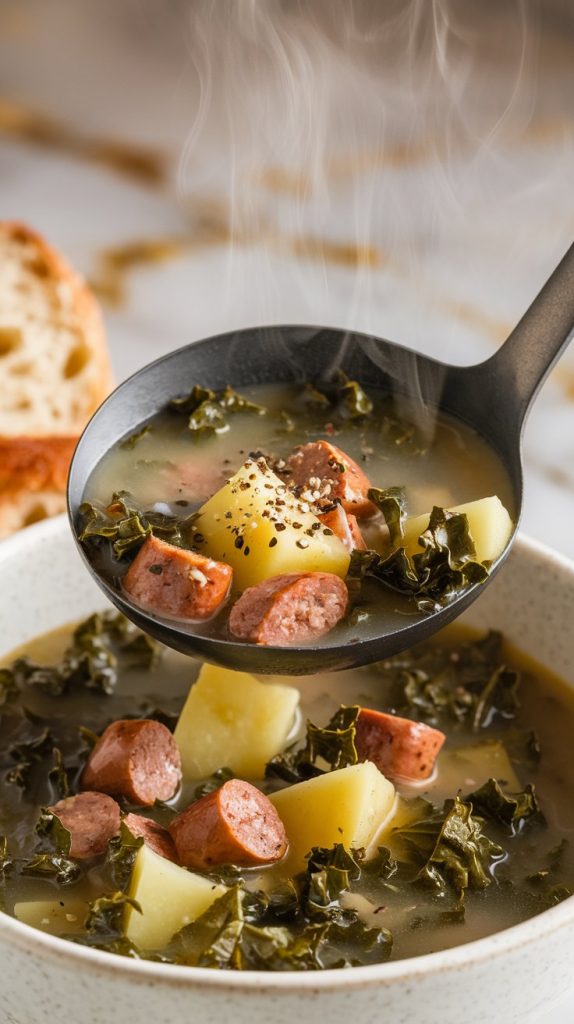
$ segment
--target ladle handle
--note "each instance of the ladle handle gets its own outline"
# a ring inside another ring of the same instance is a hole
[[[502,386],[514,408],[515,423],[519,430],[526,418],[532,403],[545,379],[570,342],[574,331],[574,245],[572,245],[501,348],[483,365],[488,368],[490,378],[497,381],[499,394]]]

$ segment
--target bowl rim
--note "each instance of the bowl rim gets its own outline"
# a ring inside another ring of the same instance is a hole
[[[69,966],[97,972],[108,971],[115,975],[178,987],[243,991],[257,989],[271,993],[286,989],[303,992],[387,986],[395,983],[436,975],[444,971],[465,969],[517,950],[574,923],[574,895],[559,904],[525,921],[482,938],[443,950],[379,964],[312,972],[215,971],[211,969],[132,959],[74,943],[38,930],[0,911],[0,937],[5,934],[13,946],[59,962],[67,959]],[[0,542],[0,566],[27,549],[63,533],[69,528],[66,513],[33,525]],[[538,541],[519,533],[515,543],[518,556],[544,563],[574,583],[574,562]]]

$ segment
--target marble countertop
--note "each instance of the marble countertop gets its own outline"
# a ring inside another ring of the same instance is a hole
[[[390,19],[376,37],[344,22],[350,5],[336,4],[328,32],[287,4],[268,6],[277,23],[261,18],[262,5],[155,4],[88,0],[74,6],[62,0],[5,0],[0,9],[0,175],[3,217],[22,219],[45,233],[96,286],[101,299],[118,381],[150,360],[189,341],[234,328],[265,323],[313,323],[348,327],[379,334],[447,361],[468,364],[487,358],[504,340],[574,237],[574,31],[558,14],[534,25],[523,20],[523,5],[460,5],[452,25],[434,24],[432,40],[413,45],[413,25]],[[574,345],[548,379],[532,412],[524,439],[525,499],[522,529],[574,559]],[[572,1019],[572,1010],[547,1018],[556,1023]],[[266,44],[260,53],[253,41],[258,32]]]

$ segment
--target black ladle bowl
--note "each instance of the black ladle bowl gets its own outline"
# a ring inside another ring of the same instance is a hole
[[[80,505],[92,470],[111,447],[165,407],[172,397],[188,392],[195,383],[218,390],[229,384],[240,390],[251,385],[326,380],[338,368],[365,386],[393,393],[426,410],[447,413],[478,433],[499,456],[512,488],[515,529],[507,547],[491,571],[490,580],[503,564],[518,528],[523,496],[521,433],[530,407],[546,376],[567,345],[574,329],[574,249],[573,245],[504,345],[489,360],[472,367],[450,366],[373,336],[330,328],[299,326],[259,327],[221,335],[186,346],[150,364],[120,385],[93,416],[78,444],[69,475],[68,506],[73,532],[77,537]],[[121,590],[97,573],[80,543],[87,566],[110,600],[141,629],[174,649],[238,670],[299,675],[358,666],[386,658],[426,639],[458,616],[479,594],[486,583],[468,588],[457,600],[430,616],[383,613],[373,612],[355,628],[334,631],[312,644],[284,648],[259,646],[211,635],[206,627],[162,618],[131,603]]]

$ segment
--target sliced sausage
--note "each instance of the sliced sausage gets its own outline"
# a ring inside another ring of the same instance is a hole
[[[176,547],[154,536],[150,536],[141,547],[123,579],[123,589],[135,602],[159,614],[191,620],[201,620],[211,618],[220,608],[228,596],[233,575],[232,568],[224,563],[217,562],[194,552]]]
[[[83,773],[81,782],[84,789],[96,789],[115,796],[123,796],[131,803],[143,806],[151,806],[156,800],[167,801],[175,794],[182,777],[180,754],[174,737],[166,726],[154,720],[119,720],[107,727],[91,752]]]
[[[355,461],[338,448],[326,440],[320,440],[306,444],[296,450],[286,462],[291,472],[291,482],[297,486],[306,488],[302,495],[312,501],[326,500],[330,502],[336,499],[340,501],[345,511],[359,517],[371,516],[377,513],[377,507],[367,498],[367,492],[372,485],[365,474]]]
[[[389,777],[414,781],[425,780],[432,775],[436,758],[446,738],[444,733],[425,724],[374,710],[361,708],[357,721],[355,743],[360,761],[372,761],[383,774]]]
[[[367,546],[360,530],[356,516],[346,512],[341,504],[337,504],[333,509],[318,516],[321,522],[337,536],[349,551],[357,550],[365,550]]]
[[[169,827],[180,863],[195,870],[206,871],[215,866],[228,863],[244,867],[272,863],[282,858],[287,848],[287,838],[282,821],[270,800],[253,785],[238,779],[231,779],[218,789],[192,804],[172,821]]]
[[[155,821],[133,813],[129,813],[123,819],[124,823],[135,838],[142,838],[147,846],[157,854],[174,862],[178,862],[174,843],[167,829]]]
[[[297,643],[303,643],[326,634],[345,616],[348,605],[348,592],[345,584],[337,575],[321,572],[283,574],[263,581],[245,591],[232,608],[229,619],[230,634],[239,639],[264,645],[284,647]]]
[[[53,812],[70,833],[71,838],[70,855],[78,859],[86,859],[104,854],[110,840],[120,832],[120,808],[114,799],[104,793],[98,792],[84,792],[77,795],[63,799],[48,809]]]

